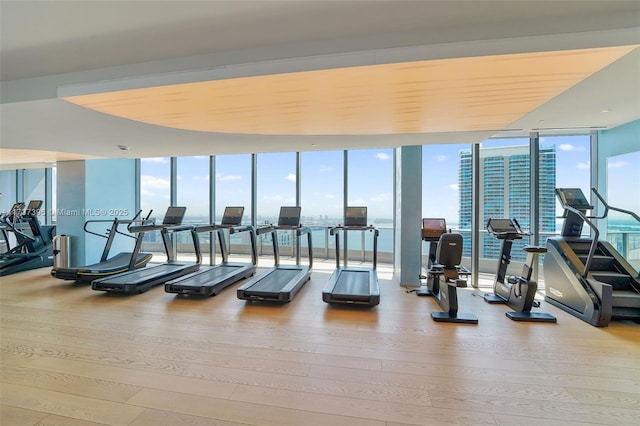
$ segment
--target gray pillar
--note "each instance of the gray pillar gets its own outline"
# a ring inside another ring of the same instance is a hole
[[[85,218],[84,214],[86,203],[85,197],[86,177],[85,161],[59,161],[57,164],[57,183],[56,187],[57,201],[57,206],[56,235],[67,235],[71,237],[70,265],[86,265],[85,256],[85,237],[83,229]]]
[[[106,239],[86,234],[84,230],[84,223],[89,220],[111,220],[115,217],[122,219],[130,219],[135,215],[136,195],[137,191],[135,177],[136,173],[135,160],[129,159],[107,159],[103,160],[71,161],[57,162],[57,220],[56,235],[64,234],[71,236],[71,266],[84,265],[99,261]],[[122,237],[114,241],[111,254],[131,250],[134,240]],[[107,222],[94,225],[91,229],[105,235],[110,224]]]
[[[394,275],[401,286],[416,286],[420,284],[419,276],[421,272],[421,250],[422,246],[421,235],[422,195],[422,146],[404,146],[396,149],[395,160],[395,179],[396,185],[394,205],[395,209],[394,256]]]

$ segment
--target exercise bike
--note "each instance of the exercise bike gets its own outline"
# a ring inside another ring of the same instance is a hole
[[[493,293],[485,294],[484,299],[487,303],[496,304],[506,304],[515,311],[506,313],[507,317],[515,321],[556,323],[557,319],[550,314],[530,312],[536,303],[535,298],[537,288],[537,282],[531,280],[533,269],[539,254],[546,253],[546,248],[534,246],[525,246],[524,250],[527,254],[526,260],[523,269],[522,275],[505,277],[510,260],[513,241],[521,239],[530,234],[523,231],[516,219],[489,219],[487,223],[487,232],[502,241],[501,252],[493,288]]]
[[[432,312],[431,316],[434,321],[441,322],[477,324],[479,319],[474,315],[466,313],[458,313],[457,287],[466,287],[466,277],[472,273],[461,264],[463,244],[463,239],[461,234],[446,232],[446,224],[444,219],[423,219],[423,240],[430,242],[430,252],[428,268],[425,275],[420,276],[420,280],[426,280],[426,286],[422,286],[415,292],[419,296],[433,296],[441,308],[443,312]]]

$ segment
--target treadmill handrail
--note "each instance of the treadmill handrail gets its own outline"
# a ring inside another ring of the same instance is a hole
[[[128,227],[129,231],[135,233],[155,231],[174,232],[178,232],[191,230],[195,230],[195,226],[187,224],[183,225],[177,225],[157,224],[154,223],[150,224],[145,224],[133,226]]]
[[[340,268],[339,243],[339,233],[335,232],[337,230],[341,230],[345,232],[353,230],[358,231],[369,231],[373,232],[374,236],[373,241],[373,269],[375,270],[377,267],[377,239],[379,235],[379,230],[372,225],[364,226],[348,226],[338,225],[330,228],[330,235],[335,235],[336,268]]]
[[[199,233],[206,232],[215,232],[218,234],[218,238],[222,259],[222,263],[227,263],[228,257],[227,249],[223,239],[223,235],[221,231],[227,229],[230,235],[243,232],[250,232],[250,237],[252,264],[257,266],[258,259],[256,237],[256,229],[251,225],[233,225],[211,224],[207,225],[201,225],[195,226],[195,232]]]

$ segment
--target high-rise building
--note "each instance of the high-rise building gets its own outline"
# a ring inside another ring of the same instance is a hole
[[[486,224],[489,218],[516,218],[524,230],[530,229],[530,158],[528,146],[515,146],[511,147],[480,148],[480,189],[479,206],[482,224]],[[539,182],[540,186],[539,227],[540,234],[544,237],[555,233],[555,199],[556,167],[555,147],[540,149],[539,160]],[[461,230],[471,229],[472,213],[472,171],[471,150],[461,150],[460,155],[459,182],[460,197],[459,222]],[[498,259],[502,242],[482,233],[480,258]],[[521,261],[525,259],[525,255],[521,248],[529,241],[523,240],[514,244],[512,251],[512,259]],[[467,242],[464,247],[464,256],[471,256],[471,245]],[[470,232],[465,241],[470,240]]]

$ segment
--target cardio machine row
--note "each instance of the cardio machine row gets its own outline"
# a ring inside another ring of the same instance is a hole
[[[54,277],[66,280],[91,282],[92,290],[130,294],[142,293],[163,283],[166,292],[194,296],[215,296],[230,285],[255,275],[257,267],[257,256],[256,237],[270,233],[273,246],[274,266],[240,286],[237,290],[237,298],[250,301],[289,302],[310,278],[313,262],[311,229],[300,225],[301,211],[299,207],[281,207],[278,223],[257,228],[241,224],[245,207],[226,207],[220,224],[182,225],[186,207],[169,207],[162,222],[157,224],[149,219],[150,213],[145,219],[138,219],[140,212],[131,220],[87,221],[84,231],[107,239],[100,262],[90,265],[75,267],[54,267],[51,273]],[[348,304],[374,306],[379,303],[380,297],[376,267],[378,230],[367,224],[366,207],[347,207],[344,224],[331,229],[336,239],[337,267],[323,291],[323,301],[332,304]],[[374,232],[374,259],[372,268],[359,268],[340,266],[339,247],[339,231],[346,232],[351,230],[368,231]],[[278,230],[294,231],[297,239],[306,234],[309,265],[301,265],[299,240],[295,265],[283,265],[279,263]],[[251,248],[251,263],[229,262],[225,235],[248,232]],[[160,232],[167,257],[167,262],[147,266],[152,254],[141,252],[143,237],[150,232]],[[214,266],[203,265],[198,234],[214,232],[218,237],[218,245],[222,261]],[[178,261],[171,236],[181,232],[188,233],[194,248],[195,261]],[[110,250],[114,240],[119,234],[136,239],[133,251],[110,256]],[[103,236],[87,228],[101,222],[111,222],[111,226]],[[127,225],[127,234],[119,228]]]

